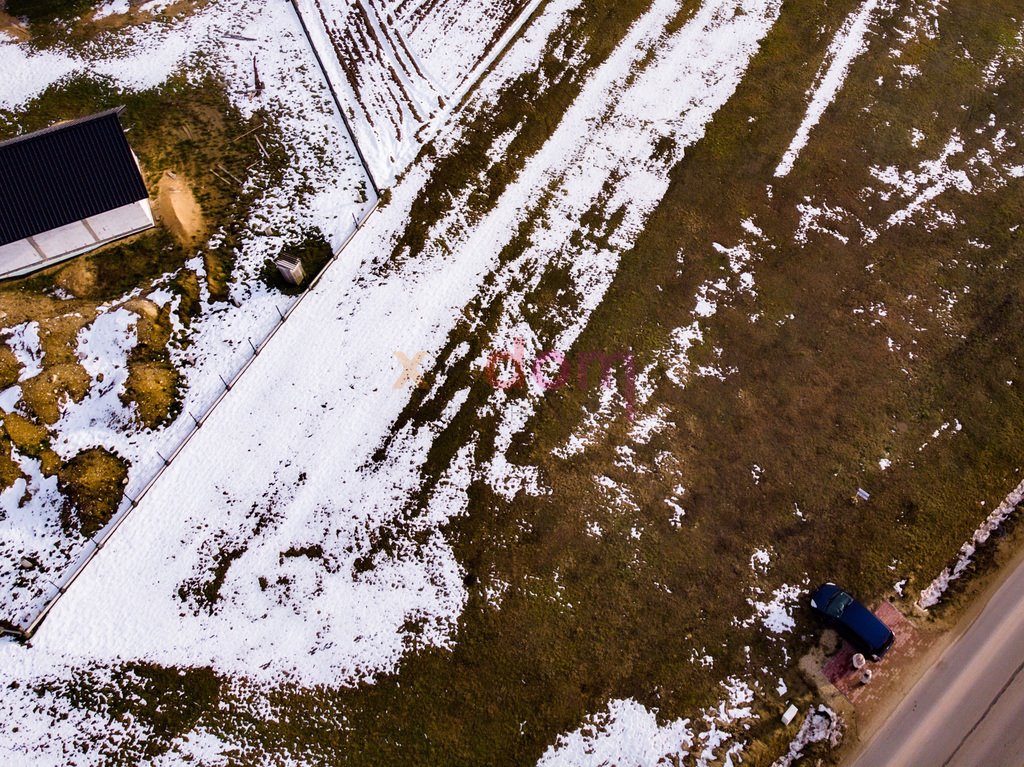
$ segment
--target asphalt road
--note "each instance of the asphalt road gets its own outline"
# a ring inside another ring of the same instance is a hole
[[[963,634],[945,650],[936,664],[926,671],[870,742],[861,751],[850,767],[1024,767],[1024,565],[1018,565]]]

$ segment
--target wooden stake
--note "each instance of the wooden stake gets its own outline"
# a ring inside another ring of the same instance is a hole
[[[264,89],[264,85],[260,77],[258,71],[256,57],[254,53],[253,58],[253,64],[255,84],[255,96],[259,97]]]
[[[225,178],[219,174],[216,170],[211,170],[212,174],[218,179],[227,186],[233,190],[236,186],[230,182]]]
[[[239,186],[243,186],[243,182],[239,179],[233,174],[222,164],[218,163],[216,167],[236,182]]]
[[[230,143],[233,143],[246,136],[247,136],[264,127],[265,123],[261,122],[260,124],[241,134],[232,139]]]

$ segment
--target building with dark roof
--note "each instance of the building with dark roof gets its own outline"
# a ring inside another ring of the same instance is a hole
[[[144,179],[118,118],[123,107],[66,122],[0,143],[0,278],[21,275],[86,252],[110,242],[152,227],[154,223]]]

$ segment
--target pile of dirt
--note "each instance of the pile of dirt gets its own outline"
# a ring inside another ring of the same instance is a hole
[[[200,239],[205,231],[203,212],[197,201],[190,184],[184,176],[167,170],[161,178],[157,188],[158,192],[154,213],[182,245],[193,245]]]

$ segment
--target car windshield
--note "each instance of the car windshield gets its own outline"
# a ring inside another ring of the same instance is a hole
[[[830,601],[826,609],[826,613],[833,618],[838,618],[842,615],[846,608],[854,599],[847,593],[840,591]]]

